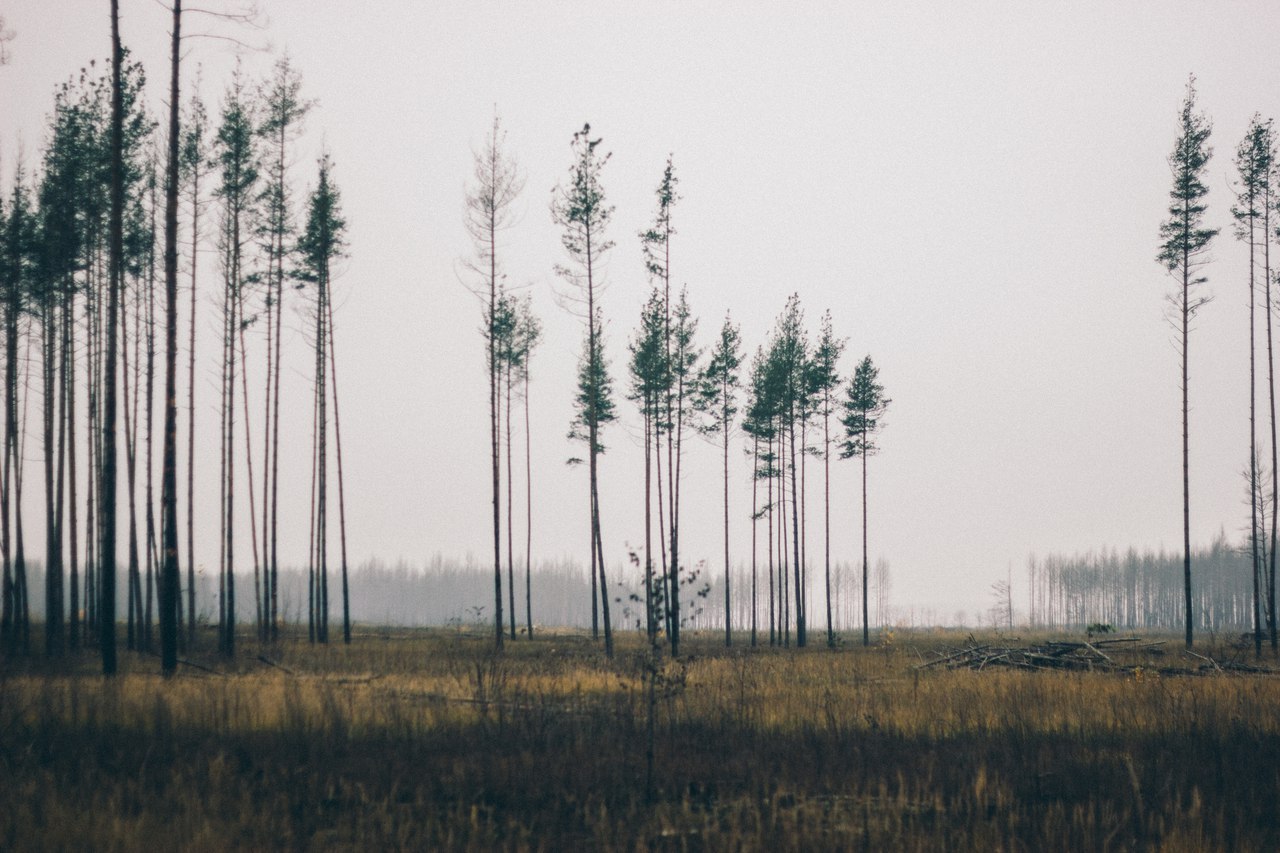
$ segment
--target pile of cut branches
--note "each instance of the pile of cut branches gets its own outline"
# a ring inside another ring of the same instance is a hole
[[[1191,667],[1154,666],[1150,658],[1164,654],[1164,641],[1147,641],[1136,637],[1078,641],[1057,640],[1023,646],[984,644],[972,640],[969,645],[935,651],[933,659],[923,661],[914,668],[918,670],[933,668],[982,670],[999,667],[1035,670],[1090,671],[1131,673],[1141,670],[1173,675],[1222,673],[1229,672],[1270,673],[1274,670],[1234,660],[1219,661],[1187,650],[1186,655],[1197,664]]]

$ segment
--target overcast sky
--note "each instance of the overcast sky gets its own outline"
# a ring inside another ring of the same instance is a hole
[[[1189,72],[1214,123],[1208,222],[1222,229],[1208,273],[1214,300],[1203,312],[1191,339],[1192,540],[1244,528],[1248,425],[1246,248],[1230,236],[1232,154],[1252,114],[1280,111],[1280,16],[1271,2],[624,3],[261,1],[266,25],[243,40],[289,53],[318,104],[299,149],[292,180],[305,189],[322,143],[331,151],[351,228],[336,324],[352,559],[484,555],[488,539],[487,403],[479,306],[460,280],[460,259],[470,251],[460,215],[472,158],[498,109],[527,182],[504,254],[511,280],[527,286],[547,333],[533,360],[535,558],[587,555],[586,472],[564,466],[580,326],[553,301],[553,266],[564,258],[548,209],[551,188],[569,169],[571,135],[587,121],[613,156],[602,177],[615,211],[604,310],[616,386],[625,387],[625,347],[649,288],[636,235],[652,217],[653,193],[670,152],[680,180],[672,265],[675,282],[686,285],[706,343],[730,310],[750,350],[763,341],[790,292],[799,293],[812,330],[828,307],[849,345],[842,371],[870,352],[893,402],[870,478],[871,553],[891,563],[895,606],[951,612],[990,604],[989,584],[1011,566],[1020,597],[1028,553],[1181,545],[1178,363],[1163,310],[1172,282],[1154,260],[1170,182],[1167,158]],[[55,86],[109,51],[108,3],[83,0],[5,0],[0,11],[17,36],[0,77],[0,141],[6,184],[18,151],[37,160]],[[602,534],[611,563],[642,540],[642,464],[634,406],[620,399],[622,422],[605,433]],[[717,452],[694,438],[684,484],[687,558],[717,558],[720,532]],[[157,110],[167,89],[166,15],[155,0],[121,0],[123,38],[146,65]],[[298,416],[286,472],[283,553],[299,563],[305,556],[308,422]],[[860,532],[855,462],[834,465],[832,543],[836,559],[856,560]],[[225,40],[188,41],[184,93],[202,64],[203,95],[216,106],[237,59]],[[204,455],[197,471],[205,497],[199,563],[216,562],[216,456]],[[734,453],[735,560],[749,559],[747,461]],[[301,318],[293,318],[291,400],[305,413],[308,381]],[[217,358],[202,354],[203,436],[214,447]],[[202,302],[201,339],[211,344],[217,329],[210,296]],[[246,72],[264,74],[273,55],[245,53]],[[210,251],[200,285],[212,293],[219,283]]]

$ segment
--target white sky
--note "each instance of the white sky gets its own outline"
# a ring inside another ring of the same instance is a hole
[[[1209,223],[1223,228],[1209,273],[1216,300],[1204,310],[1192,340],[1192,539],[1239,531],[1248,512],[1240,470],[1247,464],[1247,262],[1228,225],[1233,151],[1252,114],[1278,110],[1280,17],[1273,3],[954,2],[832,4],[387,2],[262,0],[267,27],[244,38],[289,51],[319,109],[311,115],[293,178],[301,195],[322,142],[332,151],[351,229],[337,327],[352,559],[484,555],[488,534],[487,408],[478,304],[459,281],[459,259],[470,250],[461,222],[463,187],[496,105],[528,180],[504,254],[511,280],[528,283],[547,335],[534,360],[535,557],[586,556],[586,472],[564,467],[579,328],[552,300],[553,267],[563,256],[547,207],[551,188],[569,168],[569,137],[588,120],[614,156],[602,178],[615,210],[604,309],[617,388],[625,387],[625,346],[648,290],[636,233],[648,223],[665,156],[672,151],[681,183],[672,260],[709,340],[730,308],[751,351],[764,338],[789,293],[798,290],[813,330],[827,307],[850,344],[842,372],[870,351],[893,403],[871,477],[871,552],[891,562],[896,606],[939,611],[989,605],[988,585],[1012,563],[1018,591],[1027,554],[1114,546],[1179,547],[1181,488],[1178,373],[1162,299],[1172,284],[1154,260],[1170,179],[1166,162],[1188,73],[1194,71],[1214,128]],[[0,11],[18,35],[0,79],[0,142],[6,186],[19,146],[36,160],[56,85],[109,51],[108,3],[83,0],[5,0]],[[642,541],[641,460],[634,406],[620,398],[623,423],[605,434],[603,533],[611,562]],[[292,349],[284,553],[299,563],[305,555],[309,419],[302,321],[295,318]],[[717,452],[695,438],[687,461],[686,557],[717,559],[720,532]],[[124,39],[146,63],[157,110],[167,89],[165,11],[153,0],[122,0]],[[859,541],[856,463],[835,465],[832,545],[836,559],[855,560]],[[216,106],[235,58],[226,42],[189,41],[184,98],[201,62],[206,100]],[[205,454],[198,469],[205,506],[198,563],[216,561],[216,456]],[[749,557],[747,464],[735,453],[735,560]],[[201,353],[203,438],[213,450],[216,355]],[[206,344],[217,334],[210,295],[200,329]],[[264,73],[272,55],[245,55],[246,70]],[[202,288],[217,288],[212,252],[206,254]]]

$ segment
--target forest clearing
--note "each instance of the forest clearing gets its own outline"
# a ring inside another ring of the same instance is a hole
[[[1280,17],[1264,5],[1073,3],[709,4],[436,2],[340,3],[12,0],[0,5],[0,672],[0,850],[700,850],[1280,851],[1280,439],[1275,332],[1280,306],[1280,129],[1270,117],[1280,70],[1241,62],[1280,43]]]
[[[1273,850],[1280,842],[1273,812],[1280,791],[1273,760],[1280,745],[1280,681],[1271,670],[1236,675],[1205,664],[1245,660],[1246,651],[1216,637],[1185,655],[1175,634],[1101,646],[1126,672],[958,670],[926,665],[955,650],[979,646],[1093,641],[1083,635],[1019,636],[885,631],[873,645],[807,649],[725,648],[719,631],[687,635],[683,658],[655,657],[642,632],[620,632],[612,661],[582,633],[547,632],[495,654],[487,629],[380,630],[357,626],[351,645],[318,646],[290,636],[258,657],[220,658],[212,633],[169,681],[145,657],[122,656],[119,678],[102,679],[91,654],[53,665],[35,658],[0,674],[0,758],[10,794],[0,800],[0,847],[66,849],[700,849]]]

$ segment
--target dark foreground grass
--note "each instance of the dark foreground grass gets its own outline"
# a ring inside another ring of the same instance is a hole
[[[265,653],[275,666],[246,657],[233,668],[198,657],[218,675],[190,667],[168,684],[154,675],[155,661],[135,658],[114,683],[93,675],[91,658],[67,662],[73,673],[6,668],[0,696],[0,849],[280,849],[975,850],[1280,850],[1280,680],[1266,675],[1179,675],[1030,672],[916,671],[916,650],[947,643],[924,634],[871,649],[725,650],[709,640],[692,642],[689,659],[663,662],[654,681],[654,774],[647,773],[649,659],[634,639],[611,663],[581,637],[566,635],[511,645],[495,658],[481,639],[441,632],[363,636],[350,648],[286,644]],[[1182,660],[1172,651],[1159,667]]]

